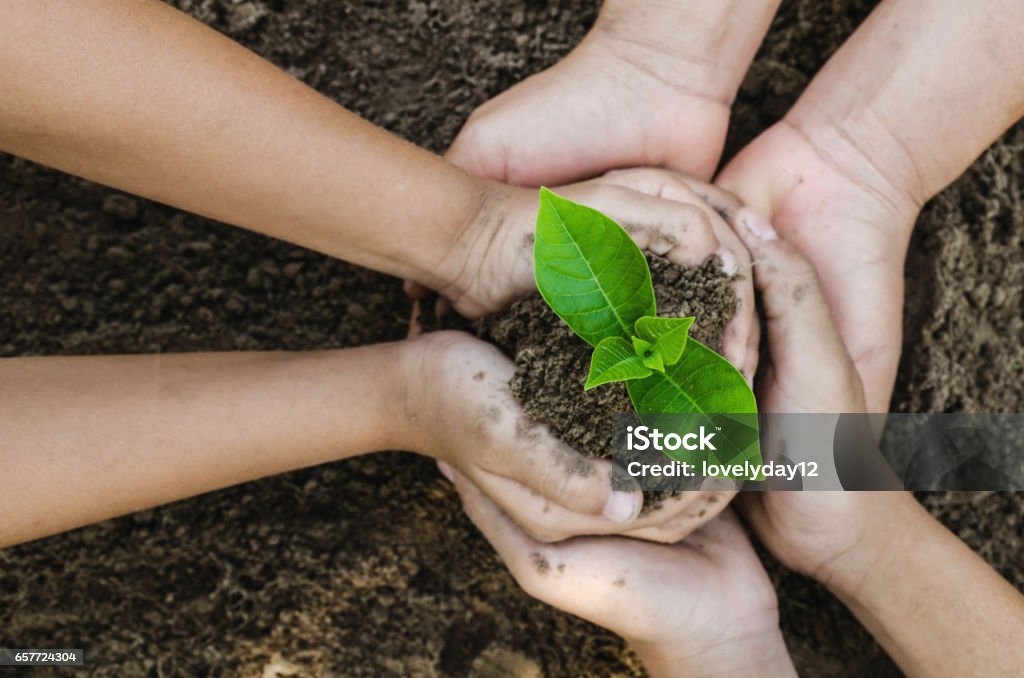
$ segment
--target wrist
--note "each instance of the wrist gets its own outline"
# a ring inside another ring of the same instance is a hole
[[[643,53],[653,51],[673,58],[668,69],[654,74],[682,91],[709,99],[729,108],[779,4],[779,0],[703,0],[671,3],[655,0],[605,0],[593,30],[588,37],[598,42],[602,39],[628,47],[626,53],[637,54],[642,60],[637,67],[649,66],[650,61],[643,58]]]
[[[873,114],[855,109],[839,112],[830,110],[830,103],[804,95],[781,122],[802,137],[829,168],[883,202],[895,214],[907,217],[908,232],[923,204],[939,190],[927,177],[913,151],[879,121]]]
[[[656,678],[668,678],[676,676],[719,678],[755,675],[787,676],[796,674],[782,634],[776,622],[769,628],[712,645],[703,650],[695,652],[680,652],[680,647],[669,645],[647,646],[640,644],[632,644],[650,675]]]
[[[871,584],[885,566],[890,556],[904,548],[918,531],[923,517],[927,519],[928,515],[909,492],[857,492],[861,525],[858,539],[839,551],[820,568],[811,575],[839,598],[848,604],[867,594]]]
[[[468,317],[474,317],[503,308],[514,300],[535,289],[533,274],[532,238],[539,197],[537,190],[511,186],[497,182],[481,179],[477,189],[480,197],[479,204],[448,245],[442,262],[438,269],[441,283],[431,287],[450,300],[457,311]]]
[[[404,395],[403,342],[388,342],[361,347],[310,353],[303,370],[294,376],[297,393],[308,393],[321,399],[318,404],[323,423],[324,439],[337,458],[338,441],[345,441],[344,449],[351,451],[342,455],[344,457],[399,448],[395,424],[401,414],[401,399]],[[323,393],[309,386],[318,380],[326,385]]]

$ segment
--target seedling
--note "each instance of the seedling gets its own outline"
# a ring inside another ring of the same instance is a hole
[[[535,274],[538,289],[550,308],[582,339],[594,348],[584,390],[624,380],[635,411],[642,416],[669,415],[675,426],[711,426],[722,432],[722,444],[712,456],[715,462],[760,464],[755,398],[742,374],[721,356],[688,335],[695,318],[658,318],[650,269],[644,255],[626,231],[600,211],[572,202],[542,187],[534,246]],[[671,456],[679,461],[694,460],[690,457]]]

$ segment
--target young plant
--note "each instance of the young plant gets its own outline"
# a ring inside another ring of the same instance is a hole
[[[706,458],[712,463],[760,463],[755,398],[742,374],[721,356],[687,335],[695,318],[659,318],[648,261],[627,232],[600,211],[572,202],[542,187],[534,246],[535,274],[538,289],[550,308],[582,339],[594,348],[585,390],[613,382],[624,381],[635,410],[643,418],[654,416],[664,434],[666,421],[681,434],[680,426],[694,431],[698,425],[709,426],[722,433],[715,450],[701,455],[665,452],[679,462]]]

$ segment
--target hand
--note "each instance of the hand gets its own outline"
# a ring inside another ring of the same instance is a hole
[[[920,204],[908,194],[897,189],[855,151],[815,146],[797,129],[784,121],[767,131],[746,148],[723,170],[717,184],[737,195],[747,205],[768,216],[777,231],[816,266],[822,292],[834,314],[838,330],[863,382],[868,412],[887,412],[901,350],[904,263],[910,235]],[[824,397],[833,397],[824,390],[818,391]]]
[[[764,217],[745,207],[736,217],[737,229],[754,258],[754,281],[763,303],[770,354],[757,383],[758,401],[762,411],[772,413],[861,413],[865,411],[864,393],[856,367],[843,345],[812,264],[786,240],[782,240]],[[887,527],[876,518],[892,507],[915,501],[904,492],[881,492],[766,491],[742,493],[737,503],[756,533],[774,555],[789,568],[827,583],[869,534],[881,534]]]
[[[435,458],[459,470],[540,541],[555,541],[582,534],[623,534],[656,541],[677,541],[724,508],[735,492],[710,490],[689,492],[656,511],[640,516],[643,499],[640,489],[612,491],[611,460],[586,458],[557,439],[544,427],[526,418],[508,386],[515,367],[497,348],[461,332],[432,332],[405,343],[402,368],[407,386],[403,397],[404,415],[392,425],[398,429],[394,445]]]
[[[640,11],[628,5],[616,13],[607,2],[591,32],[562,62],[522,82],[477,108],[453,143],[446,158],[470,172],[506,183],[529,186],[555,185],[594,176],[616,168],[640,166],[663,166],[707,181],[716,167],[724,144],[732,93],[718,92],[718,79],[702,73],[711,66],[701,61],[713,50],[694,48],[699,57],[686,54],[687,49],[714,32],[702,23],[659,7],[653,31]],[[688,42],[679,35],[693,24],[703,34]],[[653,38],[658,28],[676,49],[659,47]],[[704,79],[714,80],[711,85],[703,86]]]
[[[722,191],[664,170],[635,169],[612,172],[596,179],[555,189],[560,195],[600,210],[627,228],[641,248],[663,256],[681,266],[698,266],[714,254],[719,256],[727,273],[750,269],[746,249],[719,213],[734,214],[739,203]],[[533,267],[533,237],[539,197],[537,191],[490,183],[477,216],[462,231],[438,269],[445,284],[438,289],[462,315],[473,317],[502,309],[517,298],[536,290]],[[750,276],[737,276],[733,284],[740,305],[723,338],[723,355],[750,376],[756,366],[758,331]]]
[[[795,675],[779,630],[776,594],[744,531],[730,510],[703,526],[683,542],[666,545],[646,544],[622,538],[580,538],[556,544],[545,544],[532,539],[464,476],[450,468],[447,473],[459,492],[467,513],[505,562],[519,585],[531,596],[614,631],[631,643],[652,675]]]

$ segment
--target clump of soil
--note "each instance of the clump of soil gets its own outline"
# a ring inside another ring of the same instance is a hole
[[[592,349],[553,313],[538,293],[517,302],[506,312],[480,321],[477,334],[502,348],[516,363],[516,371],[511,383],[512,392],[520,401],[527,416],[548,426],[554,434],[585,455],[595,457],[611,457],[612,419],[613,415],[631,412],[632,408],[624,383],[611,383],[584,392]],[[718,351],[724,327],[736,312],[738,302],[716,256],[700,268],[679,268],[661,256],[649,255],[659,317],[696,316],[690,335]]]

